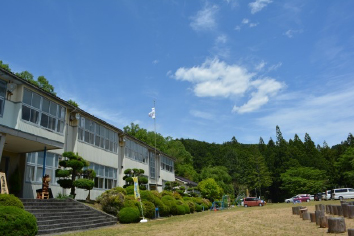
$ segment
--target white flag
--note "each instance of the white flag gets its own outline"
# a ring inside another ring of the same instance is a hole
[[[154,119],[155,119],[155,108],[152,108],[152,110],[149,114],[149,118],[150,117]]]

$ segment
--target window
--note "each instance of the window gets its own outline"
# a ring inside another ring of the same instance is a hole
[[[155,179],[155,172],[156,174],[155,169],[155,153],[151,152],[150,153],[150,163],[149,161],[150,167],[150,178]]]
[[[127,139],[125,143],[125,156],[128,158],[138,161],[138,162],[147,163],[148,159],[148,149],[145,147],[131,140]]]
[[[43,168],[44,152],[34,152],[32,153],[27,153],[26,156],[27,159],[26,164],[26,182],[31,182],[42,183],[43,172]],[[57,184],[57,179],[55,175],[55,170],[58,169],[58,164],[60,156],[60,155],[48,152],[46,153],[45,174],[48,174],[51,178],[51,184]]]
[[[91,120],[81,116],[79,120],[78,137],[79,140],[92,145],[112,152],[117,153],[118,147],[118,135],[117,133],[102,126]]]
[[[174,163],[173,160],[165,156],[161,156],[161,169],[164,170],[171,172],[173,172]]]
[[[1,80],[0,80],[0,117],[2,117],[4,112],[5,99],[6,91],[6,82]]]
[[[90,163],[89,169],[93,169],[96,173],[96,176],[94,180],[95,185],[93,186],[96,188],[106,189],[110,189],[116,187],[117,185],[117,169],[112,167],[105,166],[94,163]],[[87,169],[87,166],[86,168],[83,169]]]
[[[65,120],[65,115],[66,109],[58,104],[27,89],[24,89],[22,109],[22,119],[27,121],[41,126],[42,127],[59,133],[63,133]]]

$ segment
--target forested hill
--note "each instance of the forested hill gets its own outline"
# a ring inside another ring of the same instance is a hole
[[[270,199],[274,202],[282,201],[287,197],[300,193],[313,193],[322,192],[326,189],[336,187],[354,187],[354,138],[352,134],[348,135],[347,140],[330,148],[325,142],[322,146],[314,144],[309,134],[306,134],[303,141],[295,134],[294,138],[288,141],[283,138],[280,128],[276,126],[276,141],[270,139],[266,144],[261,137],[258,144],[239,144],[234,136],[229,142],[218,144],[189,139],[173,139],[169,137],[165,138],[158,134],[157,148],[166,153],[177,158],[175,169],[176,174],[193,180],[197,182],[210,178],[214,179],[226,194],[237,195],[249,191],[252,196],[262,196],[266,199]],[[153,146],[152,142],[154,133],[141,128],[137,125],[132,124],[124,128],[124,131]]]

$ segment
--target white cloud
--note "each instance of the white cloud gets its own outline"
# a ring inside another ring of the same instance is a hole
[[[214,118],[214,115],[207,112],[200,111],[196,110],[191,110],[190,113],[192,116],[205,119],[210,120],[214,120],[215,116]]]
[[[242,30],[241,29],[241,27],[240,26],[236,26],[234,29],[238,31]]]
[[[154,64],[158,64],[160,62],[157,60],[155,60],[151,63]]]
[[[233,112],[243,113],[248,112],[255,111],[268,102],[270,97],[275,96],[279,90],[283,87],[283,84],[271,78],[252,80],[255,77],[256,73],[248,72],[247,69],[238,65],[229,65],[224,62],[217,59],[211,60],[207,60],[202,65],[190,68],[179,68],[175,73],[175,79],[190,82],[194,84],[193,91],[196,96],[201,97],[211,97],[234,98],[242,97],[248,92],[252,92],[250,100],[240,107],[234,106]]]
[[[251,99],[245,104],[240,107],[234,106],[232,110],[232,112],[237,112],[241,114],[251,112],[257,110],[262,106],[268,103],[270,97],[275,96],[278,92],[278,91],[284,87],[284,85],[274,79],[270,78],[267,78],[263,79],[259,79],[252,82],[250,85],[256,89],[256,92],[251,93]]]
[[[332,87],[331,92],[317,96],[311,95],[307,93],[299,94],[295,96],[290,95],[290,99],[292,96],[292,105],[284,107],[278,106],[275,112],[267,116],[257,119],[259,126],[268,127],[273,127],[279,125],[283,133],[287,133],[293,136],[296,132],[301,137],[303,137],[305,133],[309,133],[311,137],[317,137],[317,143],[320,144],[325,140],[331,145],[337,144],[339,140],[344,140],[349,132],[353,132],[354,122],[354,105],[352,102],[354,99],[354,89],[353,85],[347,85],[345,89],[339,89],[336,91]],[[289,103],[288,99],[285,103]]]
[[[191,17],[192,21],[190,24],[190,25],[193,29],[197,31],[206,30],[212,30],[216,28],[217,26],[216,19],[215,21],[215,16],[218,10],[218,6],[214,5],[213,6],[207,7],[197,12],[196,16]]]
[[[255,68],[257,71],[262,70],[266,64],[267,63],[263,61],[259,63]]]
[[[283,35],[285,35],[290,38],[291,38],[295,35],[294,34],[302,33],[304,31],[300,30],[290,30],[286,31]]]
[[[223,43],[221,44],[225,44],[227,41],[227,36],[223,34],[224,35],[221,35],[217,37],[215,42],[218,44]]]
[[[278,68],[282,66],[282,63],[280,62],[276,64],[269,67],[268,70],[269,71],[274,71],[278,69]]]
[[[256,27],[259,23],[251,23],[250,22],[249,27],[253,28],[251,27]]]
[[[242,20],[243,25],[244,24],[248,24],[249,22],[249,20],[245,18]]]
[[[273,2],[270,0],[257,0],[254,2],[249,3],[249,7],[251,8],[251,13],[254,14],[260,11],[269,4]]]

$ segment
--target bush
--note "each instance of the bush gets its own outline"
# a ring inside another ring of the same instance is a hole
[[[118,214],[118,218],[121,224],[122,223],[136,223],[140,221],[140,212],[138,208],[136,207],[126,207],[122,209],[121,209]]]
[[[188,204],[184,203],[182,206],[184,207],[185,213],[186,214],[190,214],[191,212],[191,210]]]
[[[168,195],[169,196],[173,196],[173,193],[171,191],[167,191],[165,190],[160,193],[161,197]]]
[[[134,187],[132,184],[131,186],[127,186],[125,189],[127,193],[127,195],[133,195],[134,193]]]
[[[18,207],[14,206],[0,206],[0,229],[1,235],[13,236],[32,235],[36,235],[38,231],[37,222],[35,217],[30,213]]]
[[[20,199],[15,196],[11,194],[0,194],[0,206],[14,206],[19,208],[24,209],[23,203],[22,203]]]
[[[148,200],[146,201],[154,202],[155,197],[154,194],[149,191],[145,190],[141,190],[143,191],[140,191],[140,196],[142,200]]]
[[[173,195],[172,196],[177,200],[182,200],[183,199],[180,193],[178,192],[173,192]]]
[[[167,195],[166,195],[162,197],[161,200],[165,206],[166,205],[168,208],[169,206],[170,214],[175,215],[177,215],[176,201],[173,196]]]
[[[152,202],[148,201],[142,201],[142,203],[144,207],[144,216],[147,218],[151,219],[155,218],[155,206]]]
[[[110,190],[105,191],[102,195],[97,198],[97,201],[101,204],[102,208],[102,210],[108,213],[113,215],[117,215],[118,211],[123,207],[125,198],[125,189],[124,189],[120,187],[117,187]]]
[[[176,210],[176,215],[185,215],[185,209],[184,205],[178,205],[176,206],[177,212]]]
[[[136,200],[135,199],[133,200],[125,200],[124,203],[123,208],[130,207],[135,207],[139,208],[140,207],[140,203]]]
[[[154,199],[153,203],[155,204],[155,207],[159,208],[159,212],[160,216],[165,217],[166,217],[170,215],[170,207],[167,206],[163,203],[161,199],[155,196]]]
[[[203,206],[202,206],[198,204],[196,204],[195,207],[195,211],[198,212],[202,212],[203,210]]]
[[[189,200],[185,201],[185,202],[188,206],[190,210],[190,213],[194,213],[195,209],[195,205],[197,205],[195,203]]]

